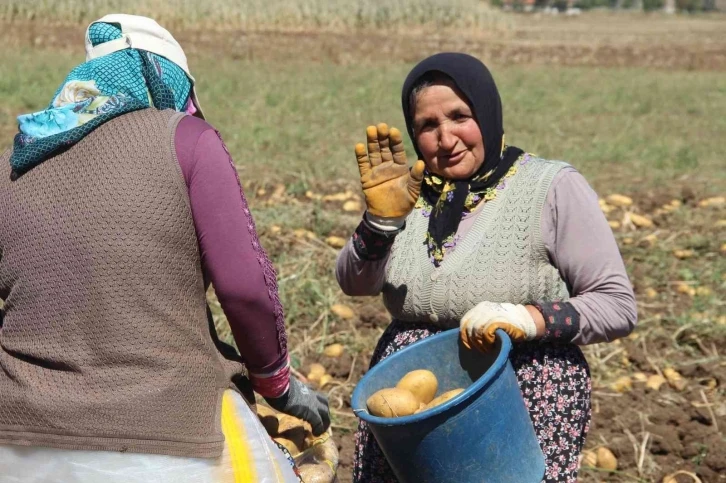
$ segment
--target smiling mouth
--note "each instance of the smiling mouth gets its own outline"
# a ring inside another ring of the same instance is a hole
[[[463,150],[458,152],[448,155],[441,156],[441,159],[449,163],[455,163],[461,161],[463,158],[467,150]]]

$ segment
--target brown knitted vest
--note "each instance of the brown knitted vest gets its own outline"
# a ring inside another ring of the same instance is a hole
[[[221,395],[243,366],[225,361],[217,351],[207,321],[205,291],[196,235],[185,184],[174,151],[174,132],[182,114],[148,109],[127,114],[103,124],[71,148],[39,165],[15,181],[10,181],[9,151],[0,158],[0,296],[5,302],[5,315],[0,334],[0,443],[64,448],[126,451],[202,457],[220,456],[224,440],[220,425]]]

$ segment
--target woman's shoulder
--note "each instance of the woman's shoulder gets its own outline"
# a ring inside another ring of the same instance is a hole
[[[546,168],[576,170],[569,162],[562,160],[544,158],[532,153],[526,152],[521,155],[520,164],[525,165],[532,163],[542,169]]]
[[[568,163],[560,161],[543,160],[546,162],[551,163],[558,168],[554,174],[547,190],[547,198],[549,203],[553,203],[559,205],[562,203],[581,203],[585,200],[597,200],[597,195],[592,187],[582,173],[573,166]]]
[[[211,152],[222,152],[222,150],[212,148],[219,148],[223,144],[215,128],[210,124],[204,120],[190,115],[186,115],[178,122],[174,136],[174,145],[176,157],[182,170],[182,173],[188,186],[189,186],[192,174],[197,164],[198,158],[203,155],[207,160]],[[208,135],[203,138],[204,135],[210,132],[215,135]]]
[[[531,153],[524,153],[520,159],[519,166],[524,166],[529,168],[530,177],[540,180],[546,179],[548,181],[542,185],[546,191],[548,199],[553,199],[556,192],[558,194],[557,199],[564,199],[576,195],[580,196],[586,193],[589,195],[594,192],[591,186],[581,172],[574,166],[568,162],[561,160],[544,158]]]
[[[545,189],[552,184],[552,182],[560,177],[565,173],[572,172],[577,172],[577,170],[565,161],[548,159],[544,158],[532,153],[524,152],[515,163],[513,167],[519,178],[521,183],[528,185],[532,183],[537,183]]]
[[[177,125],[176,130],[177,137],[192,138],[196,139],[209,130],[217,130],[205,120],[195,116],[189,115],[185,115],[179,122]]]
[[[200,118],[186,114],[177,124],[174,136],[174,141],[176,152],[178,157],[187,157],[191,159],[201,140],[204,135],[211,132],[215,135],[207,135],[202,142],[207,148],[211,145],[215,145],[222,144],[221,137],[216,129],[206,121]]]

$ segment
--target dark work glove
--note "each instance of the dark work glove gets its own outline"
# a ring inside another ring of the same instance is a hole
[[[330,424],[330,414],[328,401],[327,397],[322,394],[311,389],[307,386],[291,376],[289,389],[283,396],[276,398],[265,398],[268,404],[276,411],[291,415],[308,422],[311,425],[313,434],[317,436],[325,432],[328,428]]]

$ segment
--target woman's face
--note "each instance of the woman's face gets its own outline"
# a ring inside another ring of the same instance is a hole
[[[465,179],[470,177],[481,167],[485,157],[485,148],[482,135],[471,108],[463,94],[450,82],[442,81],[425,88],[417,94],[413,123],[415,140],[429,171],[448,179]]]

